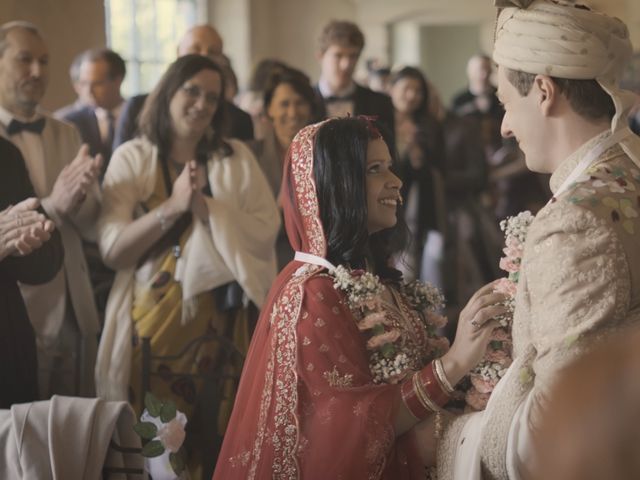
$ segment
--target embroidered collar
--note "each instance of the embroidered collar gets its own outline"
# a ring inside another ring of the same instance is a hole
[[[585,155],[597,144],[607,139],[612,133],[608,130],[597,135],[585,143],[561,163],[551,176],[550,183],[550,189],[554,195],[559,188],[580,162]]]

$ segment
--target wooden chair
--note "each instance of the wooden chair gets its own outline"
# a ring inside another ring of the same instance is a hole
[[[160,377],[164,379],[173,379],[184,378],[202,381],[200,388],[196,393],[196,400],[192,416],[188,419],[187,430],[188,434],[187,439],[191,446],[201,450],[197,453],[202,456],[203,466],[203,478],[211,479],[222,443],[223,436],[218,434],[218,422],[217,413],[224,396],[223,389],[226,381],[230,379],[238,384],[240,373],[228,373],[227,367],[235,362],[244,362],[244,354],[227,338],[214,332],[196,338],[190,342],[176,355],[153,355],[150,337],[141,337],[142,363],[142,380],[141,411],[144,407],[144,397],[147,392],[151,392],[151,377]],[[170,364],[197,350],[200,346],[209,342],[216,342],[218,346],[216,358],[206,370],[198,373],[158,370],[160,364]]]
[[[102,470],[103,479],[116,478],[122,479],[120,478],[132,479],[140,477],[141,478],[145,478],[145,473],[144,469],[111,466],[105,465]],[[141,455],[141,448],[134,448],[122,447],[112,440],[109,445],[109,449],[122,455]],[[108,453],[107,457],[109,457]]]

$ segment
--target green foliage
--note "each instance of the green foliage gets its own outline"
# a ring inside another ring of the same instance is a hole
[[[147,392],[145,396],[145,406],[149,414],[153,417],[157,417],[160,415],[163,405],[161,401],[151,393]]]
[[[133,428],[136,433],[143,439],[148,441],[141,450],[144,457],[151,458],[159,456],[165,453],[165,448],[160,440],[154,440],[158,433],[158,429],[154,423],[150,422],[138,422]],[[175,403],[171,401],[163,402],[161,401],[151,393],[147,392],[145,396],[145,406],[150,416],[154,418],[159,418],[165,424],[170,422],[176,418],[177,410]],[[169,458],[171,466],[176,475],[180,475],[185,470],[185,450],[181,447],[179,451],[175,453],[170,453]]]
[[[151,458],[156,457],[162,455],[165,451],[164,447],[160,440],[152,440],[146,444],[142,449],[142,454],[144,457]]]
[[[133,426],[133,430],[142,438],[147,440],[151,440],[156,437],[157,433],[157,429],[156,425],[150,422],[140,422]]]
[[[185,467],[185,452],[183,448],[180,448],[178,452],[169,454],[169,458],[171,466],[176,475],[180,475],[184,471]]]
[[[162,404],[160,414],[160,418],[163,423],[168,423],[176,417],[177,411],[175,403],[171,401]]]

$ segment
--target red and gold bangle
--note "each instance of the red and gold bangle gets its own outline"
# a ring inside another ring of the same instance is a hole
[[[422,382],[420,372],[417,372],[412,378],[414,389],[419,399],[423,405],[430,411],[435,413],[439,410],[439,406],[430,395],[426,391]],[[425,367],[429,369],[429,366]]]
[[[418,382],[426,397],[433,401],[436,405],[441,406],[445,405],[449,401],[449,396],[443,387],[442,388],[438,380],[433,361],[431,363],[418,372]]]
[[[418,420],[422,420],[432,413],[424,404],[419,397],[414,385],[414,380],[417,376],[417,372],[401,384],[401,393],[403,402],[412,415]]]

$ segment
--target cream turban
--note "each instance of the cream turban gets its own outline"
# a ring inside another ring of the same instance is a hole
[[[626,25],[618,19],[581,7],[568,0],[495,0],[496,6],[505,8],[500,12],[497,22],[493,59],[497,64],[507,68],[534,74],[541,74],[568,79],[595,79],[613,98],[616,108],[616,115],[612,123],[612,131],[621,128],[626,121],[626,116],[634,101],[633,94],[618,89],[618,83],[632,55],[632,49]],[[622,117],[625,122],[618,122]]]

